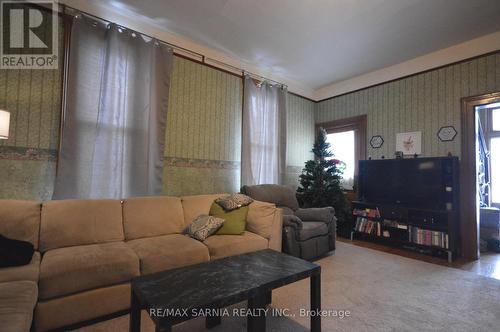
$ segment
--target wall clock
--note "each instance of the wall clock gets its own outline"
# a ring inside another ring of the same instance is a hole
[[[372,136],[372,138],[370,140],[370,144],[372,148],[378,148],[382,147],[382,146],[384,142],[383,137],[379,135],[374,135],[376,136]]]
[[[437,134],[437,135],[440,140],[441,141],[445,142],[446,141],[453,141],[455,138],[457,134],[457,133],[456,129],[452,126],[444,126],[440,128]]]

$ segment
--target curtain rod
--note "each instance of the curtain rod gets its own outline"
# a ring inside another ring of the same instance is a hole
[[[228,68],[232,71],[239,72],[241,77],[244,77],[244,75],[248,75],[252,77],[260,80],[264,80],[273,83],[275,83],[283,87],[288,87],[286,84],[273,80],[226,63],[218,60],[207,57],[203,54],[165,41],[159,39],[155,37],[129,28],[125,26],[119,25],[121,27],[138,34],[155,40],[170,47],[179,54],[185,56],[189,57],[193,60],[197,60],[204,64],[210,65],[210,63],[214,63],[224,66],[215,66],[221,69]],[[86,15],[102,22],[109,23],[115,23],[103,18],[83,11],[68,5],[59,3],[59,6],[62,7],[62,11],[58,10],[64,15],[75,17],[79,13]],[[67,8],[71,11],[78,13],[76,14],[72,14],[67,12]]]

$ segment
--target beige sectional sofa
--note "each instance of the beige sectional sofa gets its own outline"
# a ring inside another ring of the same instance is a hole
[[[0,200],[0,233],[12,238],[31,241],[37,250],[30,265],[20,267],[0,269],[0,284],[23,280],[38,284],[38,297],[34,317],[35,331],[44,331],[63,327],[128,310],[130,298],[130,280],[137,276],[208,261],[224,257],[267,248],[281,251],[281,210],[276,208],[273,204],[255,201],[250,205],[247,221],[247,231],[242,235],[213,235],[202,243],[182,234],[185,228],[200,214],[208,214],[211,205],[222,194],[180,197],[148,197],[119,200],[77,200],[49,201],[42,204],[34,202]]]

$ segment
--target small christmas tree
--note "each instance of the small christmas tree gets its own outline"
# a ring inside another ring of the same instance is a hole
[[[312,150],[314,154],[315,158],[306,162],[304,167],[300,176],[300,185],[297,191],[297,197],[302,208],[334,206],[339,225],[340,227],[347,222],[350,214],[348,210],[348,203],[346,199],[340,183],[345,168],[345,164],[338,160],[333,158],[334,154],[330,150],[330,145],[326,139],[326,131],[322,128],[320,128]]]

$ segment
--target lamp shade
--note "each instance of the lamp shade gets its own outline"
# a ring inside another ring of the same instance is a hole
[[[8,139],[9,137],[10,115],[10,113],[6,111],[2,110],[0,110],[0,139]]]

